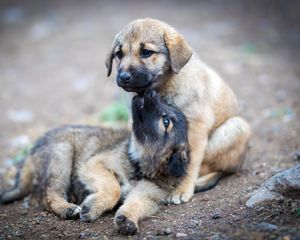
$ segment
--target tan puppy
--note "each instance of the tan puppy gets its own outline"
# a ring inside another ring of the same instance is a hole
[[[183,181],[170,197],[170,202],[177,204],[188,201],[193,195],[195,188],[200,191],[214,186],[220,178],[226,174],[235,173],[241,162],[241,158],[250,135],[250,128],[248,124],[243,118],[239,117],[237,101],[233,92],[219,76],[196,56],[182,35],[169,25],[160,21],[152,19],[140,19],[131,22],[120,32],[115,37],[111,51],[108,56],[106,63],[108,70],[108,77],[111,73],[114,58],[117,65],[117,84],[127,91],[139,93],[147,89],[155,89],[166,102],[182,110],[188,121],[188,137],[191,150],[191,163],[188,167],[188,173]]]
[[[7,203],[21,198],[34,191],[42,194],[43,203],[47,210],[53,212],[66,219],[81,217],[81,221],[92,221],[98,218],[102,213],[115,207],[122,195],[126,199],[117,212],[114,220],[117,230],[124,234],[132,234],[136,233],[140,219],[155,213],[161,203],[166,201],[168,196],[178,185],[186,174],[186,170],[189,163],[189,148],[187,138],[187,123],[183,113],[176,108],[164,104],[156,93],[152,91],[142,96],[137,96],[132,100],[133,130],[132,134],[125,130],[115,130],[84,126],[68,126],[52,130],[40,138],[34,145],[26,159],[22,169],[17,177],[16,186],[0,194],[0,203]],[[139,142],[138,149],[134,146]],[[140,153],[137,159],[136,152]]]

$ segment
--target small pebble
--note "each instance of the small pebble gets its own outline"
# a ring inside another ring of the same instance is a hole
[[[164,231],[165,236],[166,235],[170,235],[172,232],[173,231],[169,228],[166,228]]]
[[[50,237],[46,234],[42,234],[40,237],[42,238],[40,239],[48,239]]]
[[[214,214],[213,212],[211,216],[212,218],[213,219],[217,219],[221,218],[221,213],[219,212],[214,212]]]
[[[81,232],[79,235],[79,239],[83,239],[89,236],[90,235],[85,232]]]
[[[40,215],[44,217],[48,216],[49,215],[48,212],[44,211],[43,212],[37,215],[37,216]]]
[[[176,238],[180,238],[187,237],[187,234],[183,233],[176,233]]]
[[[202,197],[204,198],[200,199],[203,201],[209,201],[210,200],[208,196],[206,195]]]
[[[195,225],[199,225],[200,222],[197,220],[191,220],[191,224],[192,223]]]
[[[157,236],[170,235],[172,232],[170,228],[165,228],[167,229],[158,229],[155,235]]]
[[[24,235],[24,233],[19,231],[16,231],[15,234],[15,236],[20,237]]]

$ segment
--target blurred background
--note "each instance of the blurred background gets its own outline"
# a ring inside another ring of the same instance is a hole
[[[126,108],[124,104],[124,92],[116,86],[114,75],[108,79],[106,75],[105,58],[110,49],[114,37],[128,22],[137,18],[150,17],[166,21],[184,35],[189,43],[205,62],[218,72],[232,88],[238,97],[242,115],[251,123],[253,134],[245,163],[241,172],[224,181],[206,195],[196,195],[190,205],[183,205],[179,208],[169,208],[168,213],[163,211],[158,214],[160,226],[170,227],[174,223],[173,219],[181,216],[174,228],[179,231],[208,231],[208,236],[219,231],[234,234],[236,220],[242,221],[239,226],[246,228],[246,234],[257,216],[261,222],[260,214],[254,213],[251,219],[241,203],[245,196],[270,176],[283,169],[300,163],[300,3],[296,0],[272,0],[250,1],[235,0],[187,1],[166,0],[160,1],[98,1],[54,0],[50,1],[0,0],[0,7],[0,189],[4,184],[3,178],[6,169],[18,162],[35,139],[49,129],[64,124],[90,124],[97,125],[108,122],[116,126],[126,125]],[[0,231],[11,236],[43,237],[46,230],[78,237],[84,225],[78,223],[75,231],[73,223],[61,222],[53,215],[49,215],[50,220],[37,220],[36,216],[40,216],[40,211],[30,213],[31,221],[23,211],[29,207],[26,201],[21,204],[4,207],[5,213],[0,215],[0,220],[6,219],[6,225]],[[285,226],[297,226],[297,221],[290,217],[290,209],[283,219],[284,207],[274,222],[285,227],[283,232],[289,231]],[[224,225],[213,224],[209,217],[204,219],[200,216],[209,216],[216,208],[228,213]],[[100,220],[103,232],[111,231],[111,216]],[[146,232],[156,228],[155,222],[150,219],[145,222],[144,228]],[[34,222],[43,221],[47,222],[31,231]],[[96,236],[99,232],[99,224],[92,225]],[[19,216],[22,221],[19,228],[15,223]],[[5,176],[5,182],[11,178]]]
[[[0,166],[10,165],[11,161],[17,153],[31,144],[37,137],[48,129],[64,124],[98,124],[103,120],[114,121],[119,119],[126,120],[126,109],[120,104],[124,93],[116,86],[114,77],[106,78],[105,58],[110,48],[114,35],[133,19],[145,17],[157,18],[167,22],[179,30],[203,60],[213,67],[225,79],[238,95],[243,115],[250,121],[258,141],[255,151],[265,151],[267,155],[278,151],[280,156],[299,148],[299,96],[300,91],[299,72],[300,13],[299,2],[287,0],[245,1],[232,0],[226,1],[217,0],[207,1],[175,1],[169,0],[155,1],[34,1],[1,0],[0,7],[0,107],[1,112],[0,127]],[[275,151],[276,144],[281,147]],[[269,147],[272,153],[267,153]]]

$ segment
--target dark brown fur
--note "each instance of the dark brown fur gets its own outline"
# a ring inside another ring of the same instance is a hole
[[[2,192],[0,196],[0,203],[7,203],[22,198],[38,188],[43,193],[42,200],[46,209],[66,219],[71,219],[80,217],[81,221],[94,221],[106,211],[114,208],[120,200],[122,195],[126,197],[124,203],[116,213],[115,225],[119,232],[126,234],[133,234],[137,231],[139,219],[151,215],[157,210],[160,203],[165,201],[170,192],[174,190],[186,173],[186,169],[189,163],[189,150],[187,138],[187,125],[184,115],[175,108],[162,103],[157,94],[152,92],[140,97],[135,97],[132,101],[132,109],[134,118],[132,135],[128,130],[116,130],[83,126],[67,126],[49,131],[35,143],[23,165],[16,186],[12,189]],[[135,154],[138,150],[142,154],[138,156]],[[136,149],[137,143],[140,150]]]

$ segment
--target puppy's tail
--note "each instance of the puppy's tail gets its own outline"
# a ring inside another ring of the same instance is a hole
[[[34,171],[34,166],[32,162],[32,156],[29,155],[25,161],[24,160],[22,168],[19,171],[16,176],[15,185],[12,189],[4,190],[4,191],[0,193],[0,204],[4,204],[12,202],[23,198],[27,195],[33,191],[34,185],[33,181]]]
[[[216,186],[216,185],[219,181],[219,180],[225,176],[225,173],[219,172],[213,172],[206,175],[199,177],[196,182],[195,191],[196,193],[199,192],[205,191],[210,189]]]

